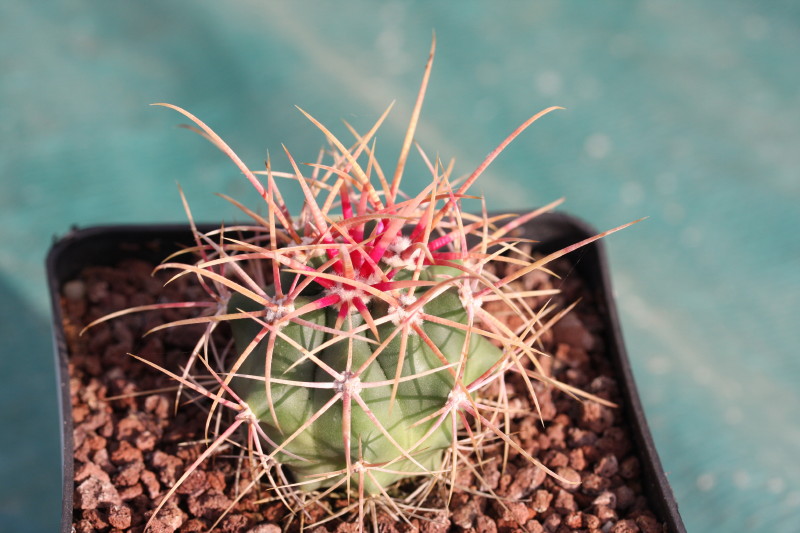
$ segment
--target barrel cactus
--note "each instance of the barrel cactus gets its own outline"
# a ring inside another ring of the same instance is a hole
[[[527,384],[535,406],[533,379],[554,382],[539,368],[535,339],[556,318],[532,311],[523,300],[531,293],[519,290],[518,279],[594,238],[542,258],[508,259],[506,253],[519,244],[514,229],[560,202],[524,215],[467,215],[460,210],[469,189],[499,153],[528,126],[555,107],[537,113],[516,129],[467,177],[455,180],[451,167],[420,153],[432,176],[429,184],[415,196],[404,195],[399,187],[412,145],[433,58],[432,49],[398,162],[389,177],[374,156],[374,136],[389,110],[364,134],[350,127],[353,138],[348,147],[308,113],[302,112],[324,134],[331,148],[304,173],[287,150],[290,172],[275,172],[267,160],[265,170],[251,171],[212,129],[186,110],[164,103],[194,122],[191,126],[229,156],[263,199],[266,214],[259,214],[228,198],[248,215],[252,222],[202,233],[192,224],[196,245],[181,253],[197,256],[195,263],[170,259],[157,268],[176,270],[176,276],[194,276],[209,297],[205,301],[166,303],[128,310],[103,318],[98,323],[120,314],[157,308],[199,308],[200,316],[162,325],[158,329],[194,323],[205,327],[181,375],[166,371],[188,390],[210,398],[212,416],[221,405],[234,411],[229,424],[194,464],[209,458],[223,443],[240,435],[256,466],[254,480],[268,479],[277,496],[300,512],[310,499],[318,503],[334,491],[355,501],[341,513],[354,512],[363,526],[365,502],[379,497],[391,503],[404,479],[420,477],[432,484],[453,487],[459,462],[486,438],[499,442],[547,470],[508,436],[501,389],[506,372],[517,372]],[[292,216],[276,183],[290,179],[302,192],[305,201],[299,215]],[[501,302],[518,316],[521,326],[512,328],[482,306],[488,300]],[[514,273],[500,278],[490,266],[499,261],[516,261]],[[233,342],[215,342],[223,323],[229,324]],[[162,505],[192,472],[192,466],[165,497]]]

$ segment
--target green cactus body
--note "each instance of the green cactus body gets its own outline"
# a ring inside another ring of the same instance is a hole
[[[342,401],[337,402],[288,443],[276,457],[278,462],[288,467],[306,490],[334,485],[344,474],[322,479],[326,474],[346,470],[348,453],[352,465],[360,461],[373,465],[388,464],[385,470],[375,468],[362,486],[367,494],[376,494],[401,478],[436,471],[441,467],[444,451],[452,442],[452,426],[449,417],[430,433],[437,417],[418,424],[420,420],[441,410],[454,388],[456,366],[446,367],[437,355],[418,335],[411,333],[408,337],[401,375],[417,377],[399,383],[394,404],[390,407],[392,384],[368,388],[369,383],[390,382],[394,379],[401,352],[401,334],[397,335],[360,375],[360,398],[393,439],[389,439],[355,400],[351,406],[350,449],[344,450]],[[275,426],[269,406],[264,381],[239,377],[231,381],[234,389],[252,410],[271,439],[279,446],[331,399],[335,393],[331,388],[271,383],[271,397],[279,428]],[[367,329],[362,333],[375,343],[345,337],[316,354],[319,359],[341,374],[349,368],[357,369],[373,354],[373,350],[400,325],[387,321],[377,327],[379,338]],[[269,378],[308,383],[331,382],[335,379],[309,358],[287,371],[304,353],[279,336],[274,344]],[[501,355],[501,351],[481,335],[471,335],[462,383],[469,384],[496,363]],[[419,325],[450,363],[459,363],[464,346],[466,334],[462,329],[427,321]],[[424,313],[463,324],[467,323],[467,314],[455,288],[451,287],[424,304]],[[333,335],[289,321],[280,331],[306,350],[314,350]],[[264,328],[257,321],[245,318],[231,322],[237,348],[240,354]],[[263,339],[237,371],[239,375],[265,376],[267,340]],[[335,327],[337,311],[332,307],[303,314],[302,320],[331,328]],[[421,271],[420,280],[437,282],[460,273],[452,268],[430,266]],[[264,310],[258,303],[236,293],[229,303],[229,312]],[[384,301],[369,303],[372,318],[377,319],[389,311]],[[360,314],[352,313],[340,329],[356,328],[364,322]],[[315,297],[301,296],[293,302],[296,309],[311,301]],[[437,372],[417,376],[426,371],[439,368]],[[406,450],[412,461],[399,448]]]

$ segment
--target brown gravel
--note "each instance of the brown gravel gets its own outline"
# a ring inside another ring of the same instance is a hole
[[[64,287],[65,328],[69,345],[75,469],[74,524],[75,532],[141,532],[156,505],[204,449],[206,413],[200,402],[184,404],[174,413],[174,384],[165,376],[125,354],[135,353],[175,371],[193,345],[193,328],[156,333],[142,339],[144,332],[160,322],[187,316],[178,310],[132,315],[95,328],[79,338],[78,333],[86,323],[115,310],[160,301],[174,301],[201,297],[184,277],[163,289],[163,278],[150,276],[152,265],[129,260],[116,269],[92,267]],[[573,531],[625,533],[664,531],[642,495],[640,468],[619,410],[576,400],[558,391],[536,385],[544,425],[524,395],[514,395],[523,385],[511,376],[506,385],[520,414],[513,421],[513,437],[523,448],[575,485],[550,478],[511,448],[505,470],[500,463],[503,448],[485,450],[484,458],[492,458],[483,468],[480,479],[465,471],[459,480],[472,491],[494,490],[498,498],[487,498],[456,490],[448,513],[412,519],[413,527],[422,532],[558,532]],[[581,305],[542,337],[544,350],[554,355],[541,362],[556,378],[618,403],[619,394],[613,371],[604,354],[603,331],[592,296],[575,276],[567,276],[560,287],[563,292],[556,303],[565,304],[582,297]],[[151,531],[160,533],[206,531],[230,506],[250,480],[248,468],[238,468],[239,460],[224,453],[205,462],[180,487],[154,520]],[[300,528],[279,501],[258,505],[253,500],[269,494],[253,490],[232,507],[217,527],[224,533],[277,533]],[[311,528],[314,533],[355,531],[352,520]],[[383,515],[378,518],[382,532],[406,531],[414,529]],[[524,279],[524,289],[547,288],[551,279],[537,273]],[[567,273],[570,267],[564,263],[555,269]],[[322,516],[319,508],[311,514]]]

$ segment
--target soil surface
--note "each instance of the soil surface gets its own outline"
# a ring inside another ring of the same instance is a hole
[[[166,321],[188,316],[185,311],[157,311],[126,316],[77,335],[86,324],[113,311],[137,305],[201,298],[197,288],[189,285],[187,276],[163,288],[164,277],[151,277],[152,265],[133,259],[114,268],[94,267],[84,270],[79,278],[65,285],[62,297],[70,356],[69,365],[74,431],[74,531],[140,532],[163,496],[206,448],[207,402],[184,403],[175,411],[175,383],[165,375],[126,354],[133,353],[175,372],[191,350],[198,335],[197,327],[184,327],[142,337],[147,330]],[[480,478],[466,469],[457,481],[466,491],[455,490],[449,511],[410,520],[414,527],[426,532],[554,532],[575,531],[625,533],[658,533],[666,529],[653,515],[643,494],[639,463],[620,409],[610,408],[591,402],[580,402],[557,390],[536,386],[543,422],[526,398],[521,380],[510,376],[506,383],[516,414],[512,421],[513,437],[525,450],[566,479],[580,481],[578,485],[558,483],[511,448],[505,470],[502,466],[503,446],[485,450]],[[230,445],[204,463],[181,485],[150,526],[153,533],[206,531],[224,514],[216,529],[222,532],[278,533],[302,528],[280,501],[256,502],[271,495],[260,489],[245,491],[250,483],[249,469],[239,450]],[[543,337],[541,348],[552,356],[542,358],[542,365],[558,379],[619,404],[620,398],[614,372],[606,356],[602,322],[594,298],[565,261],[553,268],[562,275],[561,281],[537,272],[524,278],[525,289],[559,288],[563,292],[553,300],[560,307],[580,299],[580,304]],[[356,531],[352,519],[310,527],[311,531]],[[414,528],[384,515],[379,518],[381,531],[408,531]],[[532,300],[531,308],[540,308],[545,299]],[[480,496],[479,492],[494,491],[496,498]],[[322,516],[319,508],[311,514]]]

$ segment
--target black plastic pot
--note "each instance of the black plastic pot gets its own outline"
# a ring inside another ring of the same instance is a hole
[[[67,533],[72,531],[74,484],[73,437],[69,378],[67,363],[69,355],[63,330],[60,297],[64,284],[77,276],[84,267],[95,265],[113,265],[126,258],[137,258],[157,262],[182,246],[192,244],[191,233],[187,225],[136,225],[96,227],[72,231],[54,244],[47,258],[47,270],[54,320],[54,337],[56,369],[61,391],[59,399],[61,416],[63,497],[61,531]],[[631,431],[641,465],[645,493],[653,511],[665,523],[670,533],[686,533],[676,502],[653,442],[633,378],[632,371],[625,348],[613,296],[604,247],[601,240],[572,253],[577,273],[595,293],[598,302],[604,312],[607,352],[616,370],[623,400],[623,414]],[[537,250],[543,253],[552,252],[596,234],[595,230],[571,216],[555,213],[540,216],[524,227],[525,237],[537,241]],[[209,225],[201,230],[212,229],[217,226]]]

